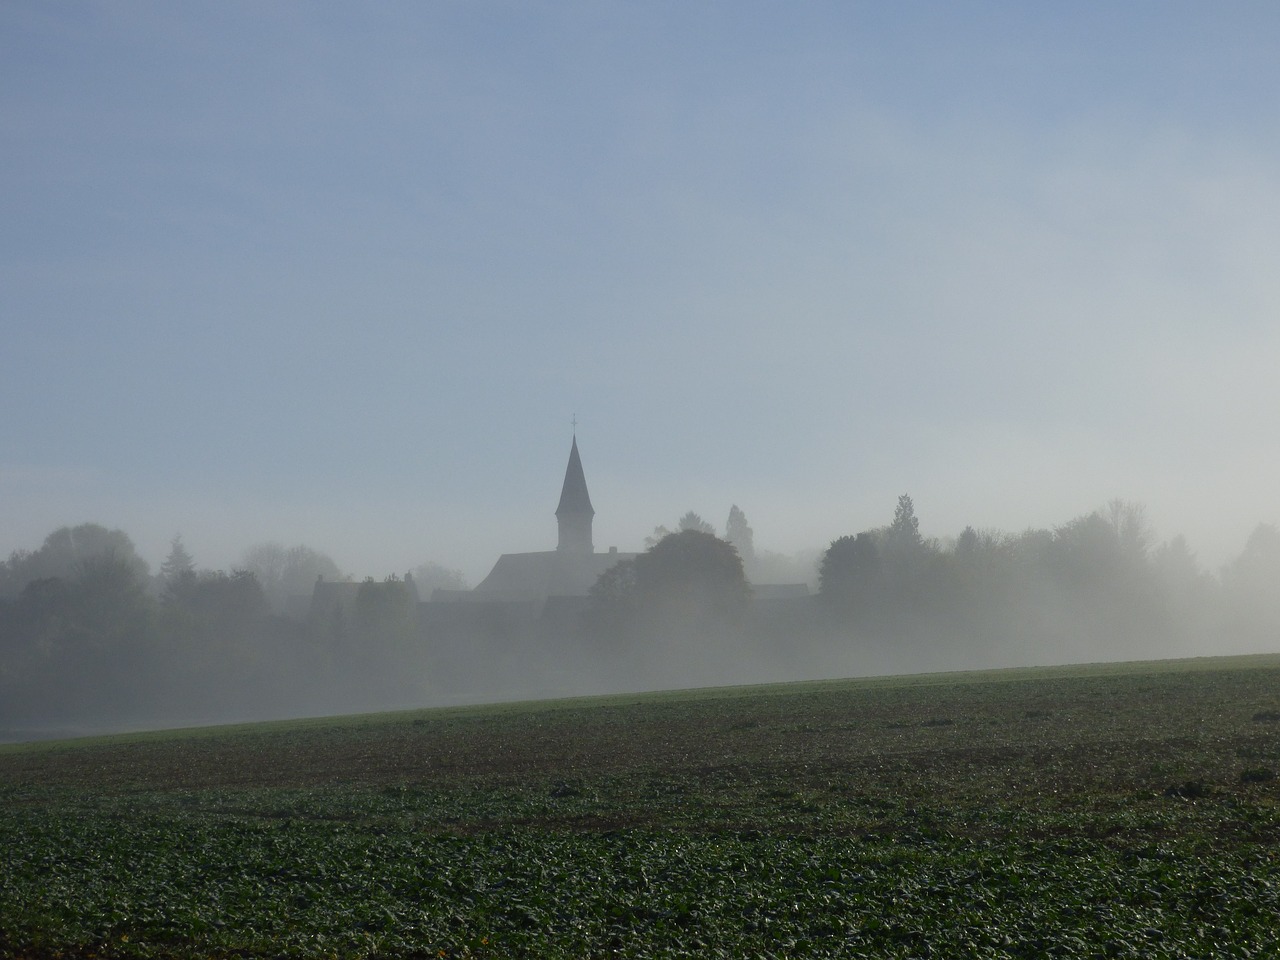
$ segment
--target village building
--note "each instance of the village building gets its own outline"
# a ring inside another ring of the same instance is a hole
[[[559,534],[555,550],[502,554],[486,577],[472,590],[435,589],[429,597],[419,597],[410,577],[405,581],[417,600],[417,623],[425,640],[441,650],[487,640],[503,642],[536,634],[544,640],[573,630],[588,604],[590,590],[602,574],[616,564],[637,556],[611,547],[602,552],[596,551],[593,536],[594,511],[574,434],[555,515]],[[350,622],[354,616],[360,583],[317,581],[310,602],[309,616],[314,620]],[[781,612],[784,600],[794,602],[809,597],[808,586],[801,584],[753,584],[754,598]]]
[[[414,609],[408,616],[430,657],[433,684],[460,702],[521,690],[524,695],[553,696],[580,689],[580,684],[619,682],[613,672],[616,637],[588,630],[591,588],[610,567],[638,556],[612,547],[597,552],[593,535],[594,507],[591,500],[575,435],[572,441],[555,515],[558,533],[555,550],[502,554],[484,579],[473,590],[434,589],[429,597],[418,597],[417,585],[407,576],[401,593]],[[749,633],[788,637],[797,617],[811,616],[808,586],[801,584],[754,584]],[[309,611],[311,621],[339,638],[360,621],[361,583],[327,581],[316,582]]]
[[[529,616],[540,617],[547,603],[575,598],[580,602],[570,606],[580,606],[599,576],[618,562],[633,558],[636,554],[619,552],[614,546],[603,552],[595,551],[592,532],[594,513],[575,436],[572,443],[556,514],[559,541],[555,550],[500,555],[491,572],[471,591],[435,590],[429,600],[433,606],[442,603],[479,603],[518,604],[527,606]]]

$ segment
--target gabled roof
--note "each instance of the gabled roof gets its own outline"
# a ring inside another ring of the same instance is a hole
[[[594,511],[589,496],[575,437],[573,442],[565,475],[560,500],[555,515],[560,518],[575,515],[594,516]]]
[[[502,555],[488,576],[471,592],[474,599],[532,600],[540,602],[549,596],[585,596],[601,574],[619,561],[632,558],[634,554],[610,553],[568,554],[563,551],[540,552]]]

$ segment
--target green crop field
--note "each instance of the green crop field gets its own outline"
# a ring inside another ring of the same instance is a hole
[[[0,747],[0,954],[19,957],[1224,957],[1280,957],[1280,657],[1243,658],[845,681],[451,709]]]

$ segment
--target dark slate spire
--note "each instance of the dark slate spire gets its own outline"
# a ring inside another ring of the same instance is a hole
[[[591,553],[594,549],[592,541],[592,520],[594,515],[576,442],[575,435],[565,475],[559,504],[555,514],[558,520],[559,536],[558,550]]]

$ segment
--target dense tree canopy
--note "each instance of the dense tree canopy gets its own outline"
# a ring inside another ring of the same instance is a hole
[[[436,589],[456,591],[470,589],[466,579],[461,572],[432,561],[427,561],[414,568],[412,574],[420,599],[429,600]]]
[[[635,582],[638,602],[645,608],[658,608],[723,617],[738,617],[750,594],[741,560],[733,546],[704,530],[690,528],[668,536],[652,548],[635,558]]]
[[[675,531],[673,531],[664,525],[657,525],[650,536],[646,537],[644,542],[646,549],[650,549],[674,532],[697,531],[715,535],[715,529],[713,525],[705,520],[695,511],[689,510],[677,521]]]
[[[688,529],[669,535],[632,560],[620,562],[604,573],[591,590],[592,622],[598,628],[607,626],[620,630],[636,629],[664,631],[679,628],[730,624],[740,619],[751,596],[740,558],[732,545],[703,530]]]
[[[137,555],[133,542],[124,531],[90,523],[62,527],[47,536],[41,547],[34,551],[18,551],[11,555],[8,561],[0,565],[0,596],[16,597],[28,583],[35,580],[54,577],[70,580],[76,577],[82,565],[102,556],[112,555],[129,567],[138,578],[146,579],[149,565]]]
[[[272,609],[278,613],[287,612],[292,597],[310,598],[317,579],[342,580],[342,573],[332,559],[323,553],[301,544],[287,548],[280,543],[270,542],[257,545],[246,552],[240,568],[254,572]]]
[[[863,532],[856,535],[844,536],[832,542],[822,559],[819,572],[819,595],[825,599],[850,604],[867,602],[879,587],[882,577],[880,550],[873,532]]]
[[[1222,573],[1222,586],[1237,630],[1249,636],[1251,642],[1260,646],[1273,644],[1280,640],[1280,530],[1269,524],[1259,524],[1250,535],[1240,556],[1225,567]]]
[[[748,523],[745,513],[735,504],[730,507],[726,527],[725,540],[734,546],[746,567],[750,567],[755,560],[754,533]]]
[[[790,676],[1152,657],[1276,649],[1280,631],[1280,530],[1262,523],[1218,577],[1203,570],[1181,536],[1156,546],[1141,506],[1118,500],[1055,527],[1011,534],[966,528],[952,541],[925,537],[910,496],[902,495],[888,524],[834,539],[820,560],[819,601],[751,602],[740,549],[712,534],[692,511],[641,554],[613,565],[592,587],[582,630],[574,630],[574,603],[548,604],[560,619],[522,620],[512,610],[494,610],[457,648],[465,682],[481,683],[501,663],[509,682],[527,667],[576,672],[584,655],[596,655],[609,677],[625,672],[628,683],[725,679],[727,665],[772,662]],[[195,718],[272,715],[291,702],[304,713],[338,702],[345,708],[410,702],[437,681],[441,652],[432,618],[443,611],[418,607],[414,580],[344,582],[330,559],[310,548],[265,544],[249,552],[245,569],[200,572],[177,536],[154,581],[124,532],[86,523],[53,531],[38,549],[14,552],[0,567],[0,722],[141,716],[149,710]],[[309,596],[321,574],[329,581],[325,613],[277,612],[288,594]],[[734,506],[727,527],[740,545],[752,542],[746,517]],[[574,644],[574,656],[546,659],[565,636]],[[446,567],[420,569],[456,586]]]
[[[176,535],[171,542],[170,552],[162,563],[159,572],[159,576],[162,583],[167,585],[194,574],[195,570],[194,560],[183,544],[180,535]]]
[[[694,531],[705,533],[711,535],[715,535],[715,529],[713,525],[705,520],[695,511],[690,510],[679,519],[678,523],[677,532]]]

